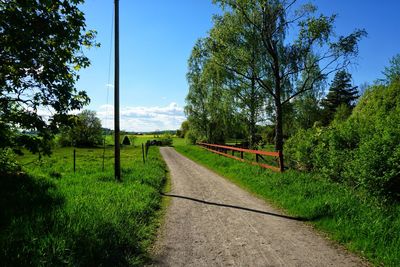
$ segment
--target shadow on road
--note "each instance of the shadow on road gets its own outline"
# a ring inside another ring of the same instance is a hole
[[[258,210],[244,207],[226,204],[221,203],[211,202],[203,200],[185,196],[170,194],[161,193],[162,196],[168,197],[179,198],[189,200],[200,203],[204,204],[209,205],[224,207],[242,210],[261,214],[265,215],[278,217],[297,221],[308,221],[308,220],[304,218],[294,217],[278,214],[265,211]]]

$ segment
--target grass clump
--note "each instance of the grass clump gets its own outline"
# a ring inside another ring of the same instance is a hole
[[[105,171],[102,173],[102,149],[77,149],[77,165],[75,175],[73,171],[73,152],[71,148],[56,149],[51,157],[36,161],[34,156],[28,155],[19,158],[20,163],[25,164],[23,173],[3,175],[0,180],[0,260],[3,266],[58,266],[62,265],[75,266],[141,266],[146,261],[149,247],[154,238],[158,223],[158,211],[161,205],[161,197],[159,193],[164,187],[166,176],[166,168],[157,148],[150,149],[148,161],[144,165],[141,159],[141,151],[132,147],[124,147],[121,152],[122,164],[122,183],[115,182],[113,172],[113,150],[106,150]]]
[[[310,222],[317,228],[324,231],[333,239],[344,245],[349,249],[367,258],[375,265],[400,266],[400,235],[400,206],[396,204],[388,205],[380,203],[377,198],[373,198],[362,192],[342,184],[321,177],[317,174],[294,171],[288,171],[282,174],[273,172],[211,153],[199,147],[190,145],[176,144],[175,147],[177,151],[228,178],[235,183],[244,188],[282,208],[289,214],[303,219]]]

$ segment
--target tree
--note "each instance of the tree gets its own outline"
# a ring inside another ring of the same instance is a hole
[[[273,0],[269,1],[261,0],[213,0],[220,4],[226,14],[239,17],[242,24],[237,34],[242,42],[250,42],[256,41],[259,50],[260,70],[256,72],[255,81],[268,94],[274,105],[275,139],[275,150],[283,150],[283,106],[288,104],[292,99],[312,89],[314,83],[321,81],[328,75],[347,66],[352,58],[358,54],[357,42],[366,34],[364,30],[357,30],[346,36],[341,36],[335,41],[333,31],[333,26],[336,16],[314,15],[317,9],[309,3],[293,11],[296,1]],[[248,64],[248,60],[243,60],[241,55],[229,52],[236,42],[231,42],[231,38],[212,38],[212,48],[217,54],[224,50],[225,57],[217,57],[217,64],[235,73],[239,76],[250,79],[248,73],[243,72],[241,66]],[[315,75],[315,66],[319,66],[319,74]],[[248,34],[250,28],[254,36]],[[225,37],[222,33],[219,37]]]
[[[64,128],[61,134],[62,145],[71,145],[79,147],[91,147],[102,144],[103,139],[102,134],[102,130],[101,123],[100,119],[96,117],[96,111],[84,110],[83,112],[77,115],[76,120],[73,126],[68,128]]]
[[[347,109],[352,109],[354,106],[355,100],[359,97],[358,93],[357,86],[353,86],[351,82],[351,74],[344,70],[341,70],[336,73],[333,80],[328,93],[325,99],[323,99],[322,104],[325,110],[328,121],[332,120],[339,106],[343,106],[340,111]]]
[[[400,54],[396,54],[390,61],[390,65],[384,69],[383,74],[384,74],[386,78],[385,80],[387,84],[389,84],[395,82],[396,80],[400,80]]]
[[[21,145],[34,152],[50,153],[49,141],[57,130],[59,126],[70,122],[68,114],[71,110],[80,109],[90,101],[85,91],[77,91],[73,84],[79,79],[78,70],[89,66],[89,59],[82,53],[82,47],[90,47],[96,44],[94,40],[95,32],[86,30],[84,14],[77,7],[84,1],[78,0],[60,1],[62,0],[46,1],[28,0],[24,1],[10,0],[0,2],[0,93],[0,121],[3,126],[12,129],[35,131],[37,135],[26,135],[16,134],[12,142],[1,146],[16,147]],[[48,109],[52,114],[47,118],[40,116],[37,112]]]
[[[131,144],[131,142],[129,136],[125,135],[122,142],[123,145],[127,145],[130,146]]]
[[[189,126],[189,122],[190,121],[186,120],[182,122],[180,131],[181,131],[180,137],[183,138],[185,137],[190,128]]]
[[[260,121],[265,98],[265,94],[262,89],[257,83],[256,78],[260,73],[262,61],[260,55],[260,43],[254,27],[246,27],[246,23],[243,17],[233,15],[226,12],[223,16],[214,16],[214,26],[210,33],[210,37],[208,41],[209,48],[212,52],[212,59],[218,64],[225,68],[227,72],[227,87],[232,93],[235,98],[235,103],[241,112],[247,127],[249,147],[254,148],[256,145],[256,124]],[[235,66],[235,72],[228,66]],[[238,72],[247,74],[238,76]],[[236,57],[230,57],[233,53]],[[221,64],[224,60],[225,64]]]
[[[186,98],[185,112],[188,117],[190,125],[190,132],[200,140],[204,140],[214,143],[223,143],[228,136],[232,127],[232,123],[236,121],[234,118],[235,114],[232,103],[232,96],[229,91],[224,88],[225,84],[226,73],[224,69],[214,63],[209,57],[209,52],[204,39],[199,39],[192,51],[189,61],[189,69],[187,76],[189,87],[189,92]]]

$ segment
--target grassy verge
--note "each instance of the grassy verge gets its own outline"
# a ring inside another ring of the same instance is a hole
[[[113,148],[107,148],[105,155],[105,170],[102,172],[102,149],[77,149],[77,160],[76,173],[73,172],[73,152],[71,148],[56,149],[50,158],[44,158],[39,163],[37,156],[27,155],[18,159],[24,166],[25,172],[0,178],[0,261],[3,266],[58,266],[62,265],[83,266],[140,266],[147,260],[149,248],[154,239],[160,221],[162,202],[159,192],[164,189],[166,180],[166,167],[157,148],[153,147],[150,149],[147,162],[143,165],[140,148],[124,147],[121,152],[122,177],[123,181],[119,183],[115,182],[113,176]]]
[[[184,155],[226,177],[243,188],[271,202],[278,207],[282,208],[290,215],[303,218],[308,221],[318,229],[323,230],[331,238],[346,246],[350,250],[364,256],[376,265],[395,266],[400,266],[400,205],[384,206],[360,192],[356,192],[346,187],[319,178],[317,174],[310,174],[288,171],[283,174],[273,172],[239,162],[231,159],[208,152],[199,147],[188,145],[179,142],[175,144],[176,150]]]

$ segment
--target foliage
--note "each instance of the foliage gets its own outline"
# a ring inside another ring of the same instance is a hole
[[[79,77],[77,73],[79,69],[89,67],[89,60],[82,52],[82,46],[89,47],[95,44],[94,40],[95,32],[86,30],[84,14],[79,10],[79,6],[83,1],[79,0],[73,1],[37,1],[33,0],[21,1],[0,1],[0,29],[2,38],[0,40],[0,99],[0,119],[2,126],[10,128],[17,126],[22,130],[35,131],[36,135],[25,135],[17,134],[15,139],[6,147],[14,147],[23,146],[34,152],[50,153],[50,147],[47,142],[52,139],[52,134],[57,131],[58,126],[68,123],[68,111],[79,109],[88,103],[89,99],[84,91],[77,91],[74,86]],[[54,114],[45,118],[39,115],[42,111],[49,109]]]
[[[234,76],[236,83],[246,80],[253,80],[264,92],[265,96],[264,105],[273,105],[273,121],[275,125],[275,150],[283,150],[283,132],[284,106],[289,104],[291,100],[304,93],[313,90],[315,85],[321,82],[331,73],[345,67],[358,52],[357,42],[366,34],[364,30],[356,30],[348,35],[335,38],[334,29],[335,16],[315,15],[316,7],[310,4],[302,5],[295,11],[293,2],[279,1],[245,0],[241,1],[229,0],[215,0],[223,9],[223,14],[216,17],[213,28],[210,33],[208,44],[212,53],[209,57],[218,65],[223,67],[229,74]]]
[[[185,137],[186,143],[189,144],[196,144],[197,140],[198,140],[196,135],[194,134],[193,133],[190,129],[186,134]]]
[[[285,210],[288,215],[305,220],[312,224],[318,229],[325,231],[329,237],[341,243],[349,249],[362,255],[376,265],[395,266],[400,265],[400,253],[397,249],[400,245],[400,237],[394,233],[400,232],[400,207],[398,203],[386,206],[361,192],[340,184],[321,178],[318,173],[312,174],[290,170],[283,173],[275,173],[211,153],[199,147],[186,145],[175,145],[176,149],[184,155],[227,178],[247,190]]]
[[[122,142],[123,145],[131,145],[131,142],[129,136],[125,135]]]
[[[383,73],[385,76],[385,80],[387,84],[400,80],[400,54],[396,54],[390,61],[390,65],[384,69]]]
[[[286,141],[285,146],[285,159],[289,167],[295,168],[301,170],[306,170],[308,171],[312,169],[314,165],[313,151],[318,143],[318,136],[317,131],[320,129],[314,128],[307,130],[301,129],[294,134],[291,138]]]
[[[187,76],[189,87],[189,92],[186,98],[185,112],[188,117],[188,119],[192,133],[196,135],[198,139],[202,139],[214,143],[223,143],[228,136],[232,127],[232,123],[236,122],[234,110],[232,104],[232,96],[229,91],[223,89],[226,71],[211,61],[209,57],[209,51],[205,43],[207,40],[199,39],[192,51],[189,61],[189,69]]]
[[[344,109],[347,107],[347,109],[353,109],[355,100],[359,97],[358,93],[357,86],[352,86],[351,81],[351,74],[350,74],[344,70],[341,70],[336,73],[327,95],[325,99],[323,99],[322,104],[324,108],[324,112],[326,117],[326,122],[327,124],[334,118],[335,114],[339,107],[341,107],[341,115],[345,115]]]
[[[101,123],[100,119],[96,115],[96,111],[85,110],[76,116],[76,120],[72,126],[67,128],[62,128],[61,135],[59,141],[62,146],[66,146],[89,147],[93,147],[102,144],[103,140]]]
[[[348,184],[354,187],[359,187],[376,196],[393,199],[400,199],[400,154],[400,82],[395,82],[387,86],[383,85],[375,85],[364,94],[348,119],[344,120],[337,117],[329,127],[315,128],[300,132],[287,141],[286,148],[286,156],[291,161],[293,166],[301,169],[314,170],[333,180]]]
[[[172,146],[173,142],[172,136],[169,134],[164,134],[164,135],[157,139],[157,141],[159,141],[161,146]]]
[[[15,157],[15,153],[9,148],[0,148],[0,173],[1,175],[5,175],[9,173],[14,173],[20,170],[21,168],[17,162]]]
[[[3,175],[0,180],[0,262],[5,266],[143,266],[148,255],[149,248],[155,236],[159,221],[159,211],[161,204],[161,197],[159,193],[164,188],[166,169],[157,148],[151,148],[145,165],[142,161],[140,148],[124,147],[121,154],[122,174],[122,182],[116,183],[113,176],[113,148],[106,149],[105,160],[105,171],[102,172],[102,159],[103,149],[76,149],[77,159],[76,175],[74,174],[72,160],[73,152],[71,148],[55,148],[51,157],[38,162],[34,156],[27,154],[17,159],[25,166],[26,173]]]
[[[189,122],[190,121],[186,120],[182,122],[180,130],[179,130],[177,131],[177,136],[181,138],[184,138],[189,130],[190,129]],[[179,135],[178,132],[179,131]]]

